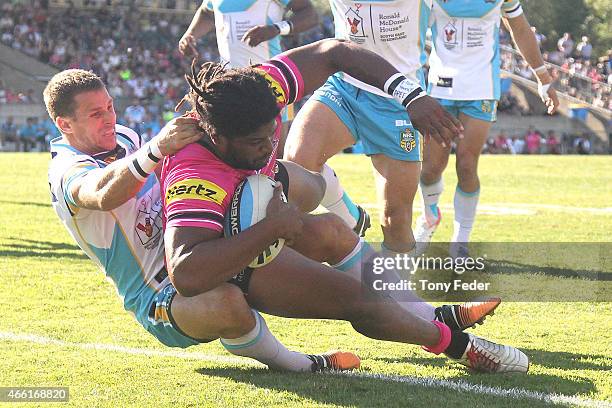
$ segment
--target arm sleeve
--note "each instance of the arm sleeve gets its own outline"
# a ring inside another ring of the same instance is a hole
[[[282,54],[262,64],[255,67],[255,69],[259,70],[268,82],[277,99],[278,104],[282,107],[293,103],[302,98],[304,93],[304,84],[302,76],[299,70],[292,60]]]
[[[211,229],[217,232],[223,231],[223,222],[229,199],[226,189],[222,187],[217,175],[209,171],[202,165],[196,165],[190,164],[187,172],[185,167],[181,168],[180,164],[169,170],[164,176],[164,207],[166,219],[166,227],[198,227]]]

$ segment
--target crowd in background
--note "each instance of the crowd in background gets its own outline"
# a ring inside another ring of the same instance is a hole
[[[565,133],[560,136],[553,130],[549,130],[545,135],[531,125],[528,130],[522,135],[514,134],[510,136],[505,131],[500,131],[495,137],[491,136],[483,147],[482,153],[495,154],[568,154],[572,153],[579,154],[592,154],[591,137],[587,134],[569,134]]]
[[[190,61],[180,57],[176,43],[191,20],[184,15],[140,13],[130,8],[103,8],[95,10],[80,10],[73,8],[58,10],[47,9],[44,0],[35,0],[28,5],[21,3],[5,3],[0,6],[0,42],[59,69],[80,68],[93,71],[101,76],[116,103],[118,122],[133,128],[146,138],[154,136],[167,121],[175,117],[174,106],[187,90],[182,74],[188,71]],[[612,108],[608,81],[612,81],[610,54],[597,61],[592,58],[592,46],[586,37],[576,45],[569,35],[565,35],[557,42],[557,51],[546,52],[546,38],[535,31],[546,58],[570,72],[592,79],[588,84],[570,83],[569,93],[579,96],[582,91],[585,99],[597,105]],[[51,121],[32,118],[19,127],[10,120],[0,123],[0,143],[14,142],[20,150],[42,149],[48,146],[48,141],[58,134]],[[313,29],[297,36],[282,37],[286,47],[291,48],[324,38],[333,36],[333,21],[330,15],[321,16],[321,24]],[[0,104],[13,103],[40,103],[42,98],[31,90],[18,92],[10,89],[0,80]],[[198,42],[199,52],[203,60],[219,60],[214,32]],[[516,62],[512,53],[504,53],[502,59],[502,66],[528,78],[532,78],[532,71]],[[505,93],[499,105],[499,111],[513,114],[527,115],[511,94]],[[503,152],[523,152],[509,142],[503,143],[494,139],[485,145],[485,151],[492,153]],[[508,33],[502,33],[502,43],[509,43]],[[526,134],[523,138],[515,136],[507,140],[523,140],[528,144]],[[562,74],[555,72],[556,76],[563,82]],[[537,152],[544,153],[549,151],[540,147]],[[548,146],[549,142],[543,141],[538,146]],[[562,148],[566,153],[572,149]],[[558,141],[563,146],[568,143]]]
[[[587,36],[582,36],[577,44],[570,33],[565,33],[557,40],[556,44],[550,44],[547,38],[532,27],[545,60],[553,65],[552,74],[556,81],[556,88],[563,92],[601,108],[612,110],[612,68],[612,49],[608,50],[606,54],[598,57],[593,54],[593,46]],[[504,48],[502,55],[502,69],[512,72],[528,79],[534,80],[533,72],[524,60],[508,48]],[[505,45],[510,45],[510,35],[505,31],[501,29],[500,42]]]

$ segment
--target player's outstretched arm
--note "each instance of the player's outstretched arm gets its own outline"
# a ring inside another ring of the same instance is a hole
[[[196,46],[197,40],[213,29],[215,26],[214,17],[211,11],[206,8],[206,0],[204,0],[202,4],[196,12],[189,26],[179,41],[179,50],[182,56],[197,56],[198,54]]]
[[[293,15],[289,18],[280,22],[276,22],[268,25],[261,25],[250,28],[243,36],[241,40],[250,46],[255,47],[261,43],[272,39],[279,35],[287,35],[300,33],[314,27],[318,22],[318,16],[315,8],[309,0],[293,0],[288,4],[287,9],[292,11]]]
[[[342,71],[359,80],[376,87],[390,94],[407,109],[414,127],[426,136],[432,137],[440,143],[447,145],[456,137],[461,135],[463,130],[461,123],[444,109],[432,98],[426,95],[418,83],[406,78],[401,74],[388,62],[377,54],[347,41],[332,39],[326,39],[282,53],[293,61],[300,70],[304,83],[304,94],[309,94],[322,85],[330,75]]]
[[[559,101],[555,90],[552,86],[553,79],[546,67],[535,36],[524,14],[511,18],[505,18],[504,21],[510,32],[514,42],[522,55],[533,70],[537,78],[539,94],[542,100],[546,105],[549,114],[554,114],[557,110],[559,106]]]
[[[86,175],[77,179],[70,184],[70,194],[77,207],[95,210],[107,211],[115,209],[137,194],[146,178],[153,172],[163,157],[175,153],[183,147],[198,140],[201,136],[201,132],[197,126],[197,120],[185,117],[181,117],[172,120],[161,130],[159,134],[133,154],[125,158],[118,160],[103,168],[89,171]]]
[[[164,237],[167,268],[172,282],[179,294],[186,297],[195,296],[212,289],[227,281],[244,269],[263,251],[279,238],[283,238],[290,242],[300,234],[303,226],[299,216],[301,212],[295,205],[282,202],[280,196],[282,188],[276,186],[274,195],[267,208],[268,216],[250,228],[232,237],[224,237],[218,232],[209,229],[193,227],[167,227]]]

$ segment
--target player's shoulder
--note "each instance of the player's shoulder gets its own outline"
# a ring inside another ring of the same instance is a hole
[[[267,61],[254,67],[254,68],[262,73],[272,89],[276,97],[279,104],[285,105],[293,103],[303,97],[304,84],[302,76],[298,66],[285,54],[280,54]]]
[[[141,147],[142,143],[142,139],[140,135],[132,129],[122,125],[116,123],[115,127],[115,131],[117,136],[118,142],[122,142],[131,148],[135,150]]]

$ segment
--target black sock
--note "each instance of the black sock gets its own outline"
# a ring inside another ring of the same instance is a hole
[[[446,355],[454,359],[460,359],[463,355],[468,345],[469,341],[469,337],[465,332],[455,330],[451,332],[451,340],[449,345],[444,352]]]
[[[436,307],[435,312],[435,319],[447,325],[452,330],[460,330],[462,329],[457,321],[455,316],[459,316],[459,305],[443,305],[443,306]]]

